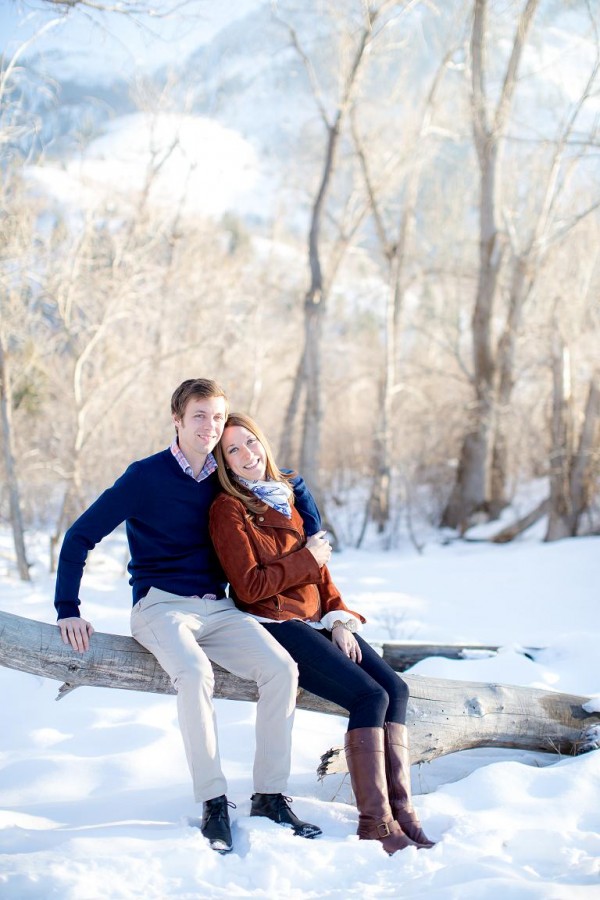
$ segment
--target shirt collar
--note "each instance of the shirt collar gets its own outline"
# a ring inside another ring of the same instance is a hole
[[[170,446],[171,452],[186,475],[194,478],[193,469],[178,445],[176,438]],[[217,468],[217,463],[212,453],[208,453],[203,468],[195,479],[198,482],[202,481],[211,475]]]

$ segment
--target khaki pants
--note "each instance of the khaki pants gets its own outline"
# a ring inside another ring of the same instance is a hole
[[[237,676],[257,682],[259,696],[256,712],[256,743],[253,773],[254,791],[262,793],[285,793],[290,772],[291,734],[295,707],[298,675],[296,663],[259,623],[236,608],[231,599],[211,600],[176,596],[152,587],[147,595],[132,608],[131,631],[134,638],[152,653],[169,676],[176,690],[179,722],[192,779],[195,799],[201,802],[227,793],[227,784],[220,765],[215,713],[212,699],[214,683],[210,659]]]

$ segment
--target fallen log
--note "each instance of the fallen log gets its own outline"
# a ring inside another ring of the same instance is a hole
[[[425,643],[415,642],[372,642],[373,646],[379,649],[383,658],[395,671],[403,672],[425,659],[436,656],[458,660],[479,657],[494,656],[502,649],[500,645]],[[522,647],[517,650],[529,659],[534,659],[536,653],[543,649],[539,647]]]
[[[506,543],[512,541],[538,521],[550,511],[550,499],[546,498],[533,510],[512,524],[505,527],[491,537],[491,541],[497,543]]]
[[[567,755],[577,755],[600,748],[600,712],[587,712],[584,706],[590,698],[510,685],[404,676],[410,690],[407,720],[411,736],[411,760],[413,764],[432,760],[448,753],[481,747],[518,749]],[[332,748],[322,755],[318,770],[319,779],[329,774],[348,771],[343,748]]]
[[[63,642],[57,626],[0,611],[0,665],[63,682],[58,692],[58,700],[79,686],[92,686],[166,694],[176,694],[171,681],[154,656],[130,636],[96,632],[91,636],[89,652],[79,653]],[[258,696],[256,683],[236,677],[213,662],[215,677],[215,698],[256,702]],[[347,714],[340,707],[305,692],[299,692],[298,707],[338,715]]]
[[[504,747],[574,755],[600,747],[600,712],[587,712],[583,707],[588,698],[519,687],[410,676],[404,676],[410,690],[407,723],[411,731],[411,759],[413,763],[428,761],[444,754],[477,747]],[[0,665],[64,682],[59,691],[59,698],[80,685],[95,686],[169,694],[175,693],[168,677],[155,658],[131,637],[97,632],[92,636],[90,650],[81,655],[63,643],[57,626],[0,612]],[[215,665],[215,697],[256,702],[256,684],[236,677]],[[299,691],[298,708],[346,717],[346,711],[305,691]],[[346,771],[343,751],[336,749],[325,754],[318,771],[321,776],[336,771]]]

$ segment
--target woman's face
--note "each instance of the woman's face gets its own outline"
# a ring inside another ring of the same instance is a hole
[[[263,446],[253,433],[242,426],[233,425],[225,428],[223,433],[221,444],[226,464],[232,471],[236,475],[252,481],[265,479],[266,471],[266,454]]]

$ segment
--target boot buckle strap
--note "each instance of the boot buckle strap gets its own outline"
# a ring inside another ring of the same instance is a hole
[[[375,827],[380,837],[383,838],[390,836],[391,832],[389,826],[386,822],[381,822]]]

